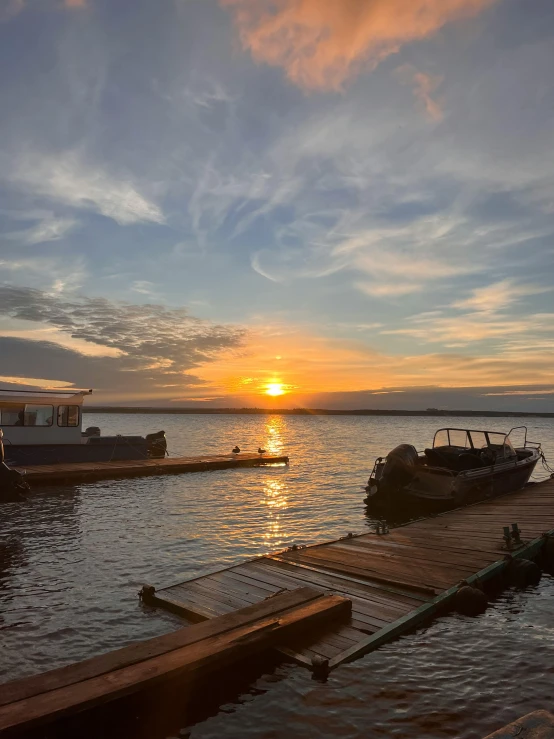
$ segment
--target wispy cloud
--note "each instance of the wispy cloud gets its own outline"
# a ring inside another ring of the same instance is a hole
[[[40,196],[68,206],[95,211],[124,225],[140,222],[164,223],[164,217],[160,208],[152,201],[140,194],[130,178],[118,177],[95,165],[87,164],[80,153],[73,151],[55,155],[38,154],[24,154],[18,159],[10,178],[13,183],[31,194]]]
[[[550,351],[554,346],[550,338],[554,314],[526,311],[515,315],[509,310],[524,297],[550,291],[554,288],[537,285],[520,285],[511,279],[472,289],[470,296],[453,302],[443,309],[414,315],[405,321],[403,326],[396,328],[383,328],[381,333],[387,335],[399,335],[413,338],[425,343],[442,343],[447,348],[456,348],[487,341],[489,352],[493,341],[499,344],[503,354],[523,356],[529,351]],[[521,335],[527,336],[527,342],[521,342]]]
[[[522,297],[534,295],[554,290],[554,287],[546,287],[539,285],[524,285],[518,284],[512,279],[507,279],[502,281],[485,286],[473,289],[469,297],[454,302],[451,307],[462,309],[472,309],[480,312],[493,313],[505,308],[519,301]]]
[[[42,218],[37,224],[24,229],[5,234],[3,238],[25,245],[34,245],[54,241],[58,241],[66,236],[78,225],[78,221],[73,218],[56,217],[54,214],[48,214]]]
[[[243,47],[250,51],[255,60],[284,68],[289,79],[302,88],[340,90],[346,80],[363,68],[374,69],[383,59],[396,52],[405,44],[426,38],[434,34],[447,23],[476,15],[496,0],[282,0],[276,3],[269,0],[220,0],[222,6],[230,9],[238,28]]]
[[[396,75],[402,83],[412,86],[414,97],[418,100],[429,119],[435,122],[439,122],[443,119],[444,113],[440,103],[434,96],[435,92],[444,79],[443,76],[435,75],[430,75],[420,71],[411,65],[406,64],[399,67],[396,71]]]

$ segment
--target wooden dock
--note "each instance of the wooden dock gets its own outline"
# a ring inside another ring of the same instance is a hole
[[[149,589],[147,601],[196,621],[213,618],[261,601],[273,594],[307,585],[348,598],[353,603],[350,621],[324,635],[316,634],[287,642],[280,650],[299,663],[311,668],[313,660],[327,660],[330,669],[370,651],[448,608],[456,595],[460,581],[475,583],[501,574],[511,558],[534,558],[549,536],[554,535],[554,483],[554,479],[499,498],[408,524],[383,533],[371,532],[323,544],[291,549],[259,558],[159,590]],[[521,541],[508,545],[504,539],[504,527],[519,526]]]
[[[61,484],[79,482],[91,482],[97,480],[161,475],[255,467],[269,465],[289,464],[289,456],[275,456],[264,454],[241,453],[236,455],[210,455],[191,457],[170,457],[155,459],[57,464],[53,465],[39,465],[13,468],[22,474],[31,487],[39,485]]]
[[[544,710],[538,710],[524,716],[499,730],[485,737],[485,739],[512,739],[515,737],[520,737],[520,739],[554,739],[554,715],[548,711]]]
[[[28,678],[0,685],[0,733],[2,737],[21,733],[32,727],[51,723],[71,715],[153,687],[159,683],[179,679],[179,689],[209,672],[223,668],[247,656],[314,627],[344,620],[350,613],[352,604],[346,599],[306,587],[302,587],[210,621],[180,629],[175,632],[134,644],[116,651]]]

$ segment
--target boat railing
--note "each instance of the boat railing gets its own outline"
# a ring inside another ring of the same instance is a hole
[[[527,439],[527,432],[528,430],[526,425],[522,425],[514,427],[510,430],[506,436],[506,440],[514,431],[520,430],[524,430],[524,441],[523,448],[531,448],[536,449],[540,451],[541,449],[541,442],[537,442]]]

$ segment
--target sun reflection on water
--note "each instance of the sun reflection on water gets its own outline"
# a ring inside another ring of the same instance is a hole
[[[265,429],[267,437],[265,445],[266,450],[268,453],[276,456],[282,454],[284,447],[284,435],[286,431],[286,426],[285,419],[281,416],[270,416],[265,424]]]
[[[268,549],[273,550],[280,546],[286,537],[282,527],[282,511],[288,507],[288,499],[285,492],[285,485],[281,480],[275,479],[268,479],[264,485],[264,497],[261,502],[267,506],[267,519],[265,529],[263,536],[263,540]]]

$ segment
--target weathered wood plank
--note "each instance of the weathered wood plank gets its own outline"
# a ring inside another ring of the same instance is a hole
[[[148,659],[239,627],[246,626],[269,615],[305,604],[322,596],[322,591],[308,587],[288,591],[262,603],[242,609],[222,618],[212,619],[145,641],[135,643],[114,651],[73,664],[37,675],[2,684],[0,694],[0,706],[27,698],[42,692],[54,690],[76,682],[85,680]]]
[[[356,557],[359,555],[364,564],[368,561],[378,564],[380,559],[384,565],[396,565],[404,571],[409,572],[415,563],[425,572],[427,568],[439,566],[441,570],[447,570],[454,573],[459,570],[474,572],[476,564],[479,570],[488,560],[483,558],[477,562],[466,557],[452,557],[446,553],[442,556],[436,552],[427,553],[419,547],[414,547],[409,550],[385,550],[377,545],[370,546],[362,543],[356,544],[354,539],[350,541],[354,543],[343,543],[333,545],[333,551],[339,550],[349,553],[353,551]]]
[[[288,582],[295,587],[308,584],[341,594],[348,594],[347,598],[356,596],[379,608],[385,609],[391,613],[400,615],[418,606],[422,602],[417,600],[411,600],[407,602],[399,600],[394,596],[385,591],[380,596],[375,594],[376,590],[372,589],[369,593],[363,589],[363,585],[351,581],[338,578],[330,573],[322,574],[318,571],[311,570],[288,564],[273,562],[272,566],[264,563],[264,570],[275,571],[278,576],[292,578]],[[296,572],[290,572],[289,567],[296,570]],[[281,565],[288,569],[281,570]],[[280,580],[280,582],[286,583],[288,581]]]
[[[438,590],[448,586],[449,582],[448,578],[438,570],[427,569],[424,577],[419,567],[406,577],[406,573],[399,567],[390,567],[383,564],[378,564],[371,562],[362,562],[360,558],[349,558],[327,549],[318,551],[314,549],[295,552],[293,556],[288,555],[283,558],[287,560],[310,564],[318,564],[332,570],[336,570],[380,581],[388,582],[409,590],[420,591],[434,596]]]
[[[294,562],[290,562],[275,557],[251,563],[244,566],[256,570],[261,570],[263,577],[274,576],[278,573],[294,578],[294,582],[310,582],[337,592],[343,589],[349,592],[358,594],[371,601],[400,609],[404,612],[405,608],[414,608],[428,599],[417,594],[409,593],[377,583],[373,583],[343,574],[329,572],[315,566],[309,566]]]
[[[202,670],[219,667],[286,638],[291,638],[301,631],[325,620],[349,616],[351,605],[348,600],[337,596],[322,595],[312,589],[304,589],[304,601],[297,592],[295,606],[290,606],[295,594],[287,593],[245,610],[247,623],[240,623],[245,614],[240,612],[182,630],[172,635],[171,643],[188,638],[187,644],[167,650],[167,637],[160,654],[160,638],[153,640],[158,647],[153,656],[143,656],[153,648],[149,642],[125,648],[117,653],[49,673],[46,681],[42,683],[41,676],[35,677],[29,694],[29,685],[10,689],[12,694],[25,695],[14,702],[5,703],[0,709],[0,731],[16,728],[23,729],[73,713],[150,686],[162,680],[190,675]],[[140,660],[135,659],[138,652],[142,655]],[[44,690],[45,682],[50,686],[48,690]]]
[[[548,711],[544,710],[538,710],[524,716],[487,736],[485,739],[512,739],[519,736],[523,739],[554,739],[554,715]]]

